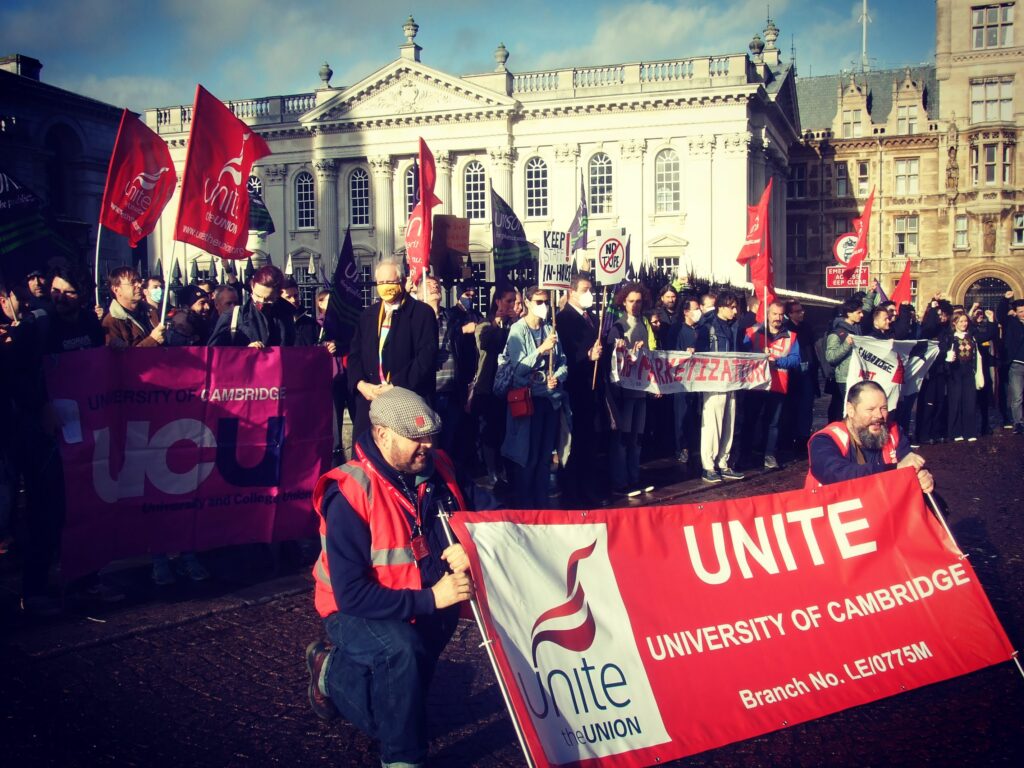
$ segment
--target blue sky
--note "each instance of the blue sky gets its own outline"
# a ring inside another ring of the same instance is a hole
[[[223,100],[311,91],[319,85],[317,72],[325,59],[334,68],[333,86],[353,84],[397,57],[404,21],[411,11],[420,27],[418,38],[425,64],[459,75],[493,70],[493,51],[503,41],[511,55],[507,66],[514,72],[560,67],[662,59],[744,51],[753,34],[763,29],[767,12],[764,0],[512,0],[500,3],[476,0],[341,0],[5,0],[0,7],[0,54],[22,53],[43,61],[43,81],[131,109],[191,103],[197,81]],[[837,73],[860,59],[860,0],[771,0],[771,14],[781,31],[779,44],[788,60],[792,39],[801,76]],[[876,69],[930,62],[934,55],[934,0],[870,0],[869,53]]]

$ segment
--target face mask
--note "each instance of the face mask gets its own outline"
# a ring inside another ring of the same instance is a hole
[[[548,313],[548,305],[539,305],[531,302],[531,312],[542,321],[546,320]]]
[[[390,304],[395,302],[402,294],[402,288],[400,285],[388,284],[384,284],[376,286],[377,293],[383,301]]]
[[[150,299],[155,303],[161,303],[163,296],[163,288],[159,287],[155,287],[150,290]]]
[[[473,309],[473,299],[468,297],[460,298],[460,304],[468,311]]]
[[[581,308],[588,309],[592,307],[594,303],[594,295],[589,291],[578,294],[577,299]]]
[[[695,324],[700,320],[702,316],[702,312],[699,308],[695,308],[688,313],[688,316],[691,322]]]

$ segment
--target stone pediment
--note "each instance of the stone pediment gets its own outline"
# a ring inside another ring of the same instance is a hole
[[[345,89],[301,117],[301,123],[312,126],[339,123],[371,123],[402,122],[415,116],[418,121],[425,116],[435,115],[441,118],[503,112],[513,109],[517,103],[507,96],[467,82],[419,63],[406,60],[398,60],[355,85]]]
[[[685,247],[689,244],[688,240],[672,234],[664,234],[648,241],[645,247],[652,248],[668,248],[673,247],[680,248]]]

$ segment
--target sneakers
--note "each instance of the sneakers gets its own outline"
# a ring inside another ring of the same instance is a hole
[[[724,480],[740,480],[744,479],[745,475],[730,468],[719,469],[719,473]]]
[[[954,442],[960,442],[964,441],[964,438],[961,436],[959,436],[954,438]]]
[[[764,470],[774,470],[779,468],[779,464],[775,456],[769,454],[764,457]]]
[[[689,464],[689,450],[685,448],[680,451],[676,457],[677,462],[681,464]]]
[[[976,437],[972,437],[967,439],[967,442],[976,442],[978,438]]]
[[[641,488],[641,491],[645,494],[650,493],[654,491],[655,487],[654,485],[646,485]]]
[[[711,483],[720,483],[723,479],[721,475],[716,471],[708,471],[706,470],[702,472],[701,478],[704,482]]]
[[[210,575],[207,569],[199,562],[194,553],[193,552],[183,553],[177,563],[177,569],[179,574],[187,576],[192,582],[200,582],[209,579]]]
[[[153,582],[158,586],[168,586],[175,583],[176,580],[169,561],[166,557],[153,560],[152,577]]]
[[[326,662],[329,658],[330,652],[327,644],[321,641],[315,641],[308,645],[305,652],[306,665],[310,676],[310,680],[308,688],[308,697],[310,705],[317,717],[326,721],[336,718],[339,714],[337,709],[330,697],[321,689],[321,680]]]

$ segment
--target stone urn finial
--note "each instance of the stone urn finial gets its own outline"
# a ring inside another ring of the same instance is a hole
[[[407,43],[413,43],[418,32],[419,26],[415,21],[412,15],[410,14],[403,27],[403,31],[407,41]]]
[[[319,69],[319,76],[325,87],[330,87],[330,81],[333,75],[333,71],[328,62],[325,61]]]
[[[502,72],[506,71],[506,63],[510,54],[502,41],[496,49],[494,53],[494,57],[497,64],[496,71]]]
[[[755,62],[760,62],[765,45],[760,35],[755,34],[750,42],[748,47]]]
[[[772,50],[776,49],[776,41],[780,33],[779,29],[770,17],[764,30],[764,40],[767,49]]]

